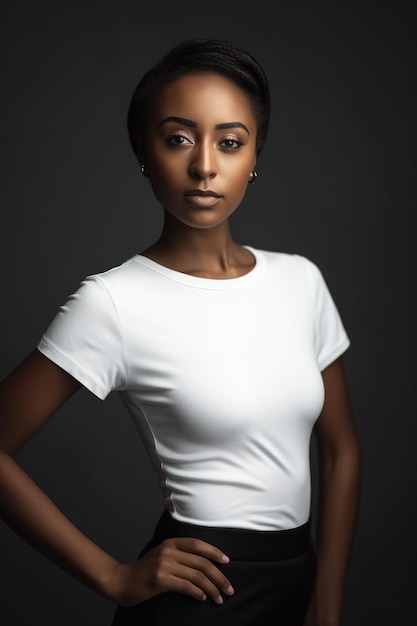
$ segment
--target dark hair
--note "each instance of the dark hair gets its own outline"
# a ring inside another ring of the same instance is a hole
[[[137,156],[141,140],[144,136],[148,114],[154,100],[163,88],[178,78],[189,73],[213,72],[223,75],[232,81],[244,91],[252,104],[255,117],[257,121],[257,137],[256,148],[258,155],[265,142],[269,123],[270,105],[270,95],[267,77],[258,62],[245,50],[237,44],[231,41],[211,38],[204,39],[188,39],[179,44],[170,51],[152,68],[144,75],[135,90],[129,107],[127,120],[129,137],[133,150]]]

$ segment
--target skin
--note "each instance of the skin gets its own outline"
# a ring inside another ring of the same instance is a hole
[[[248,272],[254,265],[252,254],[234,242],[231,236],[228,219],[240,204],[246,192],[250,174],[256,163],[256,139],[257,125],[247,96],[229,80],[215,74],[185,75],[166,87],[156,104],[150,117],[147,134],[139,153],[139,160],[146,165],[154,194],[164,208],[164,225],[160,240],[142,254],[175,270],[202,277],[219,279],[236,277]],[[193,189],[199,192],[215,192],[220,197],[201,199],[192,194]],[[218,128],[222,124],[234,124],[229,128]],[[210,206],[201,203],[210,200]],[[178,118],[188,122],[179,123]]]
[[[216,74],[193,74],[182,77],[165,88],[155,103],[138,156],[147,169],[152,187],[164,210],[164,226],[159,240],[142,254],[172,269],[203,278],[225,279],[244,275],[253,268],[254,260],[250,252],[238,245],[231,236],[228,218],[236,210],[245,194],[250,173],[256,164],[256,122],[247,96],[230,81]],[[214,546],[192,538],[174,538],[165,541],[134,563],[121,563],[97,546],[69,521],[48,497],[16,463],[15,455],[81,386],[76,380],[35,350],[0,384],[0,508],[3,518],[25,539],[58,565],[108,599],[125,606],[136,604],[166,591],[180,592],[199,600],[209,599],[221,605],[224,596],[233,594],[232,584],[214,564],[228,562],[228,557]],[[316,428],[320,451],[322,474],[316,584],[304,626],[335,626],[339,624],[344,585],[355,524],[359,476],[359,451],[343,368],[340,359],[324,370],[325,400]],[[202,197],[202,192],[211,191],[217,195]]]

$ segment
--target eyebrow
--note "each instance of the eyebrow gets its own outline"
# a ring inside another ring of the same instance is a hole
[[[169,116],[163,120],[160,124],[161,127],[164,123],[171,122],[175,122],[192,128],[196,128],[197,126],[196,122],[189,120],[185,118],[174,116]],[[218,124],[215,126],[215,130],[220,130],[232,128],[242,128],[250,135],[248,128],[244,124],[240,122],[234,121],[236,122],[230,122]]]

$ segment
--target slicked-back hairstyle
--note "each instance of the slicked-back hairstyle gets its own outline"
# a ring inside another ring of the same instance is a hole
[[[224,76],[236,84],[247,96],[252,105],[255,118],[257,122],[257,133],[256,150],[258,155],[265,142],[268,128],[270,111],[270,95],[268,81],[264,71],[254,57],[239,45],[231,41],[211,38],[185,40],[171,50],[153,67],[145,74],[134,91],[129,108],[127,122],[130,141],[136,155],[145,136],[148,115],[154,101],[162,90],[167,85],[182,76],[193,73],[213,72]]]

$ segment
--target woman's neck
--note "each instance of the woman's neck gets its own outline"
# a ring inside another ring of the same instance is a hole
[[[154,261],[171,269],[187,274],[204,278],[224,279],[237,277],[246,274],[253,268],[255,261],[252,254],[233,240],[228,221],[223,222],[214,228],[206,229],[191,228],[186,225],[173,222],[169,219],[165,219],[163,230],[159,239],[141,254]]]

